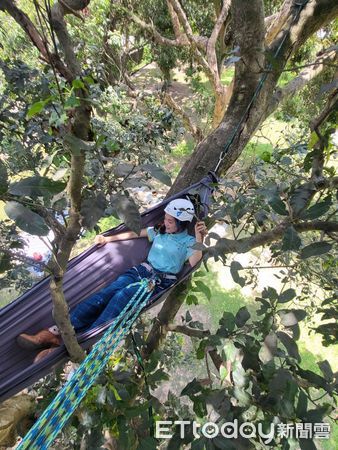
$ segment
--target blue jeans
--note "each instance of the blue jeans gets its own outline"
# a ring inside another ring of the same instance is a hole
[[[151,278],[154,274],[142,265],[138,265],[130,269],[98,292],[92,295],[77,305],[70,315],[71,322],[76,332],[82,332],[102,325],[117,317],[140,287],[140,282],[142,278]],[[160,283],[156,285],[152,295],[154,295],[166,289],[176,282],[172,279],[162,279]]]

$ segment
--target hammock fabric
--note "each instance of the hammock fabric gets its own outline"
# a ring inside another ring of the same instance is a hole
[[[31,334],[55,324],[52,317],[52,303],[49,286],[50,278],[46,277],[9,305],[0,310],[0,401],[5,400],[38,380],[50,372],[53,367],[68,360],[67,352],[64,345],[60,346],[46,358],[35,364],[32,362],[37,353],[21,349],[16,343],[16,338],[20,333],[27,332]],[[101,247],[94,245],[70,261],[64,279],[64,293],[70,309],[114,279],[131,267],[140,263],[146,259],[150,245],[146,238],[113,242]],[[163,210],[166,204],[173,199],[181,197],[189,193],[199,194],[202,207],[200,218],[205,217],[210,202],[213,185],[217,180],[212,172],[209,175],[193,185],[141,214],[142,227],[152,226],[160,222],[163,217]],[[78,336],[78,341],[84,349],[88,349],[101,337],[103,332],[111,325],[107,322],[104,326],[93,329]],[[152,297],[146,309],[158,302],[164,300],[173,288],[172,287],[162,293]],[[117,227],[108,231],[104,235],[113,235],[128,230],[123,223]],[[189,267],[183,268],[178,278],[180,282],[194,270]]]

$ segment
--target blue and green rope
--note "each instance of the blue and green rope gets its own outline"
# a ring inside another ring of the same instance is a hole
[[[89,354],[77,369],[72,376],[50,404],[27,434],[16,450],[44,450],[48,448],[76,409],[105,366],[118,345],[131,328],[133,323],[147,303],[152,293],[148,288],[148,280],[146,278],[140,282],[140,287],[103,336],[94,346]]]

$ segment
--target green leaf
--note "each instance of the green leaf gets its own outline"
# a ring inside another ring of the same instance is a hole
[[[203,437],[200,438],[195,440],[191,443],[191,450],[205,450],[205,447],[207,438]],[[179,447],[175,447],[175,450],[178,450]]]
[[[290,228],[289,226],[284,234],[281,248],[283,251],[294,250],[298,250],[301,244],[301,240],[298,234],[292,225]]]
[[[221,382],[223,382],[227,375],[228,375],[228,371],[226,367],[222,364],[221,365],[219,370]]]
[[[269,204],[274,211],[279,214],[287,216],[288,214],[285,204],[281,199],[278,194],[275,194],[271,199],[269,202]]]
[[[121,162],[114,167],[114,175],[117,177],[125,177],[133,172],[134,173],[136,172],[136,168],[134,164],[127,163],[123,163]]]
[[[235,318],[235,322],[238,328],[239,328],[243,327],[250,317],[250,314],[246,306],[242,307],[241,307],[236,314]]]
[[[154,177],[163,183],[171,187],[172,183],[170,176],[160,167],[152,164],[144,164],[139,168],[141,168],[147,172],[148,172]]]
[[[198,418],[202,418],[207,416],[207,410],[204,398],[203,396],[199,396],[195,397],[192,397],[193,403],[193,410]]]
[[[6,167],[4,163],[0,160],[0,195],[6,193],[8,189],[8,176]]]
[[[199,346],[196,351],[196,358],[199,359],[203,359],[205,355],[205,348],[207,347],[208,343],[208,341],[206,340],[201,340]]]
[[[195,377],[193,380],[186,385],[183,389],[180,394],[180,396],[182,396],[186,395],[190,397],[203,390],[202,386],[199,381],[195,380],[197,379]]]
[[[334,375],[329,362],[326,360],[318,362],[317,363],[318,365],[325,378],[328,382],[332,382],[334,377]]]
[[[198,288],[199,291],[203,293],[204,293],[208,300],[212,299],[211,298],[211,291],[209,287],[204,283],[200,280],[196,280],[195,283]]]
[[[308,399],[305,393],[301,390],[300,392],[299,390],[298,400],[296,410],[297,417],[302,418],[304,417],[307,411]]]
[[[299,354],[298,347],[295,341],[287,334],[283,332],[279,331],[278,333],[277,331],[277,336],[282,343],[286,349],[289,355],[290,356],[294,358],[295,358],[299,363],[301,359]]]
[[[72,87],[75,89],[84,89],[85,87],[85,86],[82,80],[78,79],[76,79],[72,81]]]
[[[301,214],[301,218],[307,220],[312,220],[317,218],[323,215],[328,212],[332,204],[331,196],[327,196],[323,201],[316,204],[312,206],[305,211]]]
[[[270,162],[271,158],[271,153],[267,151],[263,151],[259,156],[259,158],[263,160],[265,162]]]
[[[230,268],[230,272],[232,276],[234,282],[238,284],[242,287],[246,286],[245,285],[245,278],[239,276],[239,270],[242,270],[243,268],[241,264],[237,261],[232,261]]]
[[[122,399],[117,390],[113,384],[110,384],[109,388],[113,393],[116,400],[121,401],[122,401]]]
[[[262,295],[263,298],[267,298],[273,301],[278,299],[278,294],[275,288],[269,286],[263,290]]]
[[[300,327],[298,323],[292,326],[288,327],[288,331],[290,331],[292,332],[292,336],[294,340],[299,340],[300,338]]]
[[[5,272],[11,268],[11,259],[9,255],[8,254],[4,254],[0,253],[0,273],[4,273]]]
[[[93,78],[89,75],[86,76],[82,79],[89,85],[95,84],[95,82]]]
[[[306,312],[303,310],[292,310],[288,311],[284,310],[279,310],[278,313],[281,319],[281,323],[285,326],[287,327],[295,325],[306,317]]]
[[[311,183],[306,183],[296,188],[290,199],[290,203],[293,213],[295,217],[299,215],[307,206],[311,199],[315,191],[315,187],[313,183],[309,182]]]
[[[291,301],[296,295],[296,293],[294,289],[291,288],[284,291],[284,292],[280,294],[278,299],[278,303],[285,303]]]
[[[266,336],[262,345],[259,351],[259,359],[264,363],[262,364],[266,364],[273,359],[274,355],[276,354],[277,346],[277,338],[276,334],[272,331],[271,330],[267,336]]]
[[[314,148],[315,144],[317,143],[319,139],[318,135],[314,130],[311,134],[310,139],[308,145],[309,148]]]
[[[192,321],[192,317],[190,312],[189,309],[186,313],[185,320],[187,323],[191,321]]]
[[[157,448],[157,441],[154,437],[148,436],[148,437],[141,439],[137,448],[137,450],[156,450]]]
[[[228,361],[235,362],[236,358],[237,355],[239,351],[238,349],[231,340],[227,340],[222,349],[222,354],[225,360]]]
[[[49,233],[49,229],[42,217],[32,211],[19,203],[11,201],[6,203],[5,207],[5,211],[8,217],[15,222],[16,225],[22,230],[32,235],[45,236]]]
[[[111,196],[112,205],[116,212],[118,217],[124,222],[126,226],[136,233],[140,235],[141,227],[141,217],[138,208],[133,199],[124,195],[120,193]]]
[[[305,439],[300,438],[299,440],[298,438],[299,446],[300,450],[317,450],[317,448],[312,439]]]
[[[187,296],[186,301],[187,305],[193,305],[191,304],[197,305],[198,303],[198,299],[195,295],[191,295],[191,294]]]
[[[212,443],[215,445],[217,450],[236,450],[236,446],[228,439],[220,435],[219,435],[212,439]],[[190,449],[193,450],[193,448]],[[201,449],[204,450],[204,448]]]
[[[169,377],[167,373],[161,368],[159,369],[158,369],[154,372],[150,374],[148,374],[148,381],[149,385],[155,387],[160,381],[169,380]]]
[[[250,405],[251,399],[248,393],[242,388],[241,387],[235,386],[234,391],[234,396],[238,401],[238,406],[241,407],[247,407]]]
[[[307,246],[302,249],[300,255],[301,259],[306,259],[310,257],[317,256],[327,253],[332,249],[332,244],[325,242],[321,241],[323,242],[315,242]]]
[[[315,408],[317,409],[308,410],[304,418],[304,422],[317,423],[322,422],[324,417],[328,415],[332,410],[332,406],[327,403]]]
[[[104,214],[106,206],[106,201],[105,197],[102,193],[98,193],[97,195],[83,200],[81,207],[81,214],[82,218],[81,223],[86,229],[92,230],[99,220]]]
[[[232,376],[234,383],[234,385],[238,387],[238,388],[242,388],[245,386],[246,382],[246,373],[240,361],[236,360],[237,361],[231,361],[233,362],[232,367]],[[237,351],[238,353],[238,349],[236,349]]]
[[[29,119],[35,115],[41,112],[45,106],[46,105],[46,101],[38,101],[30,106],[27,113],[27,119]]]
[[[55,181],[48,178],[47,177],[33,176],[21,180],[17,182],[11,183],[9,187],[9,192],[14,195],[21,196],[28,196],[32,198],[43,197],[47,197],[52,196],[61,192],[65,189],[66,183],[62,181]]]
[[[233,314],[229,312],[225,311],[223,314],[222,318],[219,320],[219,324],[224,327],[231,332],[232,331],[234,330],[235,326],[235,318]]]

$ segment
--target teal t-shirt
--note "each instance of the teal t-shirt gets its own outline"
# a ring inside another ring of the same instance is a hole
[[[190,247],[197,241],[194,237],[188,234],[186,230],[180,233],[174,234],[167,233],[163,234],[157,233],[154,229],[154,227],[148,227],[147,230],[148,238],[152,245],[147,258],[150,264],[157,270],[167,273],[177,274],[182,268],[184,264],[195,251],[195,250]]]

